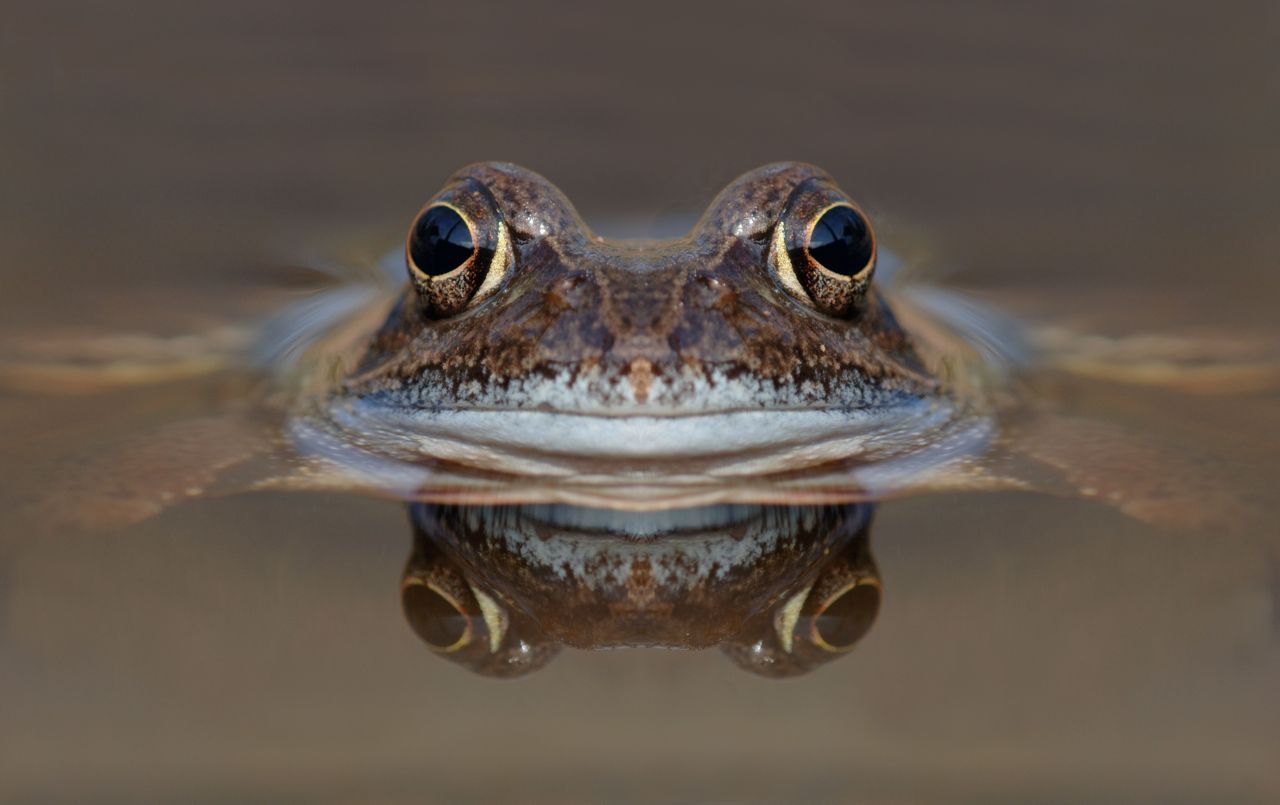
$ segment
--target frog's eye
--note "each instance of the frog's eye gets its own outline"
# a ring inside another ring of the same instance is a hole
[[[870,226],[863,216],[850,205],[838,204],[830,207],[817,218],[810,231],[807,244],[803,250],[819,270],[843,279],[852,279],[870,270],[875,252],[875,246]]]
[[[406,253],[410,276],[427,311],[436,317],[454,315],[485,296],[495,288],[509,265],[509,250],[504,226],[493,212],[475,199],[458,197],[457,204],[441,201],[430,204],[419,213],[408,235]]]
[[[865,577],[854,579],[828,593],[824,593],[819,601],[815,602],[815,610],[808,620],[808,639],[814,645],[827,652],[841,653],[849,650],[868,633],[878,614],[881,597],[878,579]]]
[[[811,303],[820,310],[835,316],[851,316],[865,295],[874,271],[876,255],[876,243],[873,229],[864,214],[852,204],[842,200],[819,207],[812,198],[802,198],[779,221],[775,231],[773,249],[773,263],[784,286],[794,295]]]
[[[513,620],[505,607],[484,592],[470,584],[457,568],[442,555],[418,546],[401,581],[401,601],[405,616],[415,634],[435,653],[484,675],[506,677],[518,676],[540,668],[556,653],[558,646],[545,640],[535,626],[518,617]]]
[[[447,589],[432,580],[412,576],[402,584],[402,604],[406,618],[416,635],[433,650],[444,653],[450,653],[463,649],[473,641],[476,631],[465,603]]]
[[[410,261],[418,273],[433,278],[442,277],[460,268],[470,260],[475,260],[477,250],[471,228],[458,211],[444,204],[438,204],[430,207],[421,214],[415,224],[408,245]]]
[[[878,579],[871,577],[857,578],[827,594],[832,579],[828,576],[784,602],[766,619],[759,619],[734,640],[721,647],[739,666],[758,675],[777,678],[802,674],[851,650],[871,629],[880,608],[880,588]]]
[[[811,583],[778,603],[771,612],[758,615],[735,639],[724,646],[725,652],[744,669],[763,676],[782,677],[800,674],[849,652],[872,629],[881,605],[881,582],[867,542],[869,519],[856,536],[830,562]]]

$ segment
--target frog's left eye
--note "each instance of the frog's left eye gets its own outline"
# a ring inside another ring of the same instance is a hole
[[[793,294],[826,313],[842,317],[851,316],[865,295],[874,271],[876,256],[876,243],[873,229],[864,214],[850,202],[841,199],[831,203],[824,193],[814,196],[802,196],[793,203],[775,229],[773,248],[773,263],[784,286]]]
[[[822,591],[817,601],[812,603],[814,610],[809,619],[808,640],[814,645],[827,652],[838,653],[848,651],[870,630],[879,610],[881,599],[880,582],[876,577],[855,577],[834,590]]]
[[[870,517],[866,516],[857,535],[836,554],[811,583],[777,604],[771,613],[758,614],[736,638],[723,646],[726,653],[744,669],[763,676],[780,677],[800,674],[849,652],[872,628],[881,606],[881,581],[868,544]]]
[[[818,269],[842,278],[853,279],[870,270],[875,253],[875,245],[868,222],[860,213],[847,204],[838,204],[830,207],[817,218],[810,232],[806,248],[802,250],[816,265]]]
[[[495,289],[510,262],[505,228],[494,211],[486,205],[484,198],[457,192],[451,201],[437,201],[424,208],[415,220],[407,238],[406,253],[410,276],[427,311],[434,316],[443,317],[457,314]]]
[[[419,548],[411,558],[401,582],[401,598],[404,614],[414,632],[434,653],[448,658],[480,674],[503,677],[519,676],[538,669],[556,653],[558,646],[545,640],[537,629],[520,616],[515,617],[499,602],[468,582],[459,569],[442,555]]]

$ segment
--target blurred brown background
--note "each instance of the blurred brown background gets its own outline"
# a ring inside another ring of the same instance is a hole
[[[455,167],[479,159],[515,160],[552,178],[603,233],[663,231],[695,214],[734,175],[764,162],[795,158],[823,165],[887,227],[928,241],[937,262],[971,284],[1018,290],[1078,312],[1076,299],[1103,300],[1111,327],[1166,305],[1206,324],[1273,328],[1280,261],[1280,8],[1274,3],[639,3],[86,3],[7,3],[0,43],[0,331],[95,323],[159,328],[239,300],[258,265],[394,245],[411,215]],[[471,677],[427,654],[401,619],[394,589],[410,533],[398,506],[343,498],[267,496],[191,504],[124,534],[56,534],[6,513],[0,532],[0,799],[20,801],[780,800],[785,801],[1274,801],[1280,797],[1280,655],[1275,532],[1157,534],[1091,504],[1014,496],[928,498],[885,505],[873,539],[888,595],[879,624],[853,655],[802,680],[776,684],[747,677],[714,653],[568,653],[532,679],[503,685]],[[1144,396],[1156,426],[1225,451],[1236,471],[1270,497],[1277,467],[1275,399],[1170,403]],[[11,499],[31,490],[30,457],[68,451],[118,425],[119,406],[0,397],[0,479]]]
[[[1214,282],[1229,291],[1275,289],[1279,23],[1275,3],[1186,4],[1176,3],[820,3],[787,10],[775,4],[415,3],[72,3],[11,5],[2,31],[5,264],[5,315],[42,315],[52,291],[76,282],[111,284],[180,276],[187,282],[208,281],[266,243],[285,249],[317,233],[381,226],[397,236],[406,218],[456,166],[480,159],[504,159],[531,166],[560,184],[590,220],[695,213],[732,176],[764,162],[798,158],[825,166],[858,198],[947,242],[949,261],[1011,281],[1045,275],[1095,282],[1142,275],[1170,282]]]

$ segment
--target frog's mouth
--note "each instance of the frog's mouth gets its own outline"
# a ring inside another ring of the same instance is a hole
[[[715,503],[828,503],[878,499],[912,484],[927,482],[935,471],[984,451],[994,430],[990,420],[961,412],[947,399],[900,399],[896,405],[856,410],[820,409],[737,410],[666,416],[608,416],[550,410],[452,409],[438,411],[409,409],[369,397],[335,399],[315,416],[296,418],[289,427],[294,448],[323,471],[400,499],[457,503],[560,503],[641,510],[664,509]]]

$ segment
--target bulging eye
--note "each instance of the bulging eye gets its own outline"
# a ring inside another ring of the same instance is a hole
[[[443,276],[463,266],[467,261],[475,258],[477,250],[471,228],[457,211],[443,204],[438,204],[430,207],[421,214],[413,227],[408,246],[409,257],[415,269],[425,275],[434,278]]]
[[[447,200],[435,201],[420,212],[409,231],[406,246],[406,256],[410,277],[427,312],[435,317],[446,317],[459,313],[494,290],[510,265],[510,252],[505,227],[485,194],[463,188],[446,193]]]
[[[876,260],[876,239],[870,223],[860,210],[831,190],[823,191],[810,188],[795,197],[775,229],[772,262],[783,285],[794,295],[830,315],[847,318],[856,312],[869,287]]]
[[[858,529],[854,537],[831,558],[809,585],[795,591],[768,611],[756,615],[735,638],[723,645],[724,650],[740,667],[762,676],[782,677],[800,674],[846,654],[869,633],[880,610],[882,594],[880,577],[869,547],[871,508],[866,504],[848,508],[847,525]]]
[[[462,649],[471,643],[474,635],[472,620],[465,603],[438,584],[419,578],[406,579],[402,587],[402,604],[407,619],[414,632],[429,646],[436,651],[449,653]]]
[[[864,217],[848,205],[836,205],[827,209],[814,223],[807,245],[808,255],[823,269],[843,277],[853,278],[869,268],[875,253],[875,246],[870,227]]]
[[[535,623],[521,613],[512,611],[500,601],[469,581],[460,567],[447,557],[423,530],[423,526],[432,524],[425,506],[414,506],[415,546],[401,578],[400,591],[403,612],[413,632],[436,654],[484,675],[502,677],[520,676],[538,669],[556,653],[558,645],[547,640]]]

